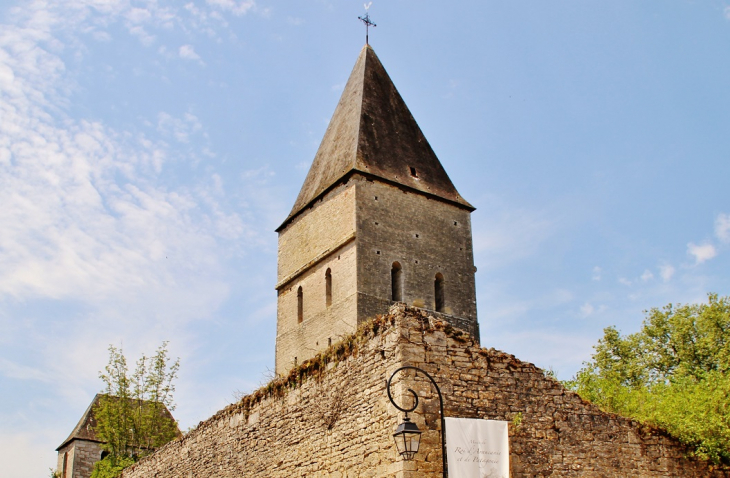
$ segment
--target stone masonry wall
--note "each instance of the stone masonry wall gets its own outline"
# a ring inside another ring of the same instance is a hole
[[[358,270],[358,315],[361,320],[386,313],[391,303],[391,267],[397,260],[401,265],[404,278],[402,302],[428,310],[435,310],[435,275],[440,272],[444,277],[444,314],[465,319],[476,325],[477,316],[471,224],[468,210],[378,181],[356,177],[357,196]]]
[[[414,365],[429,371],[441,386],[447,416],[510,420],[511,477],[516,478],[541,476],[636,477],[730,477],[729,470],[712,469],[709,464],[684,457],[688,450],[665,433],[601,411],[566,389],[538,368],[500,351],[481,349],[467,334],[427,315],[422,310],[397,306],[386,316],[364,324],[358,332],[282,378],[214,415],[180,440],[175,440],[126,471],[123,478],[160,477],[391,477],[408,478],[441,476],[438,404],[428,382],[420,376],[400,375],[393,389],[395,399],[405,398],[407,386],[417,391],[422,401],[412,418],[424,432],[421,449],[413,462],[403,462],[396,455],[391,434],[403,416],[387,401],[384,381],[401,365]]]
[[[402,302],[428,310],[435,310],[435,280],[437,273],[443,276],[444,301],[443,318],[478,337],[472,239],[469,210],[356,174],[344,183],[336,187],[298,216],[280,232],[278,260],[276,373],[283,376],[295,365],[323,350],[331,339],[353,333],[359,323],[386,312],[392,304],[391,269],[396,260],[403,268]],[[334,287],[331,307],[325,304],[325,271],[331,269]],[[301,286],[303,297],[303,321],[298,320],[298,291]]]
[[[355,189],[352,184],[344,184],[335,188],[292,221],[279,235],[278,251],[276,373],[280,375],[286,374],[296,362],[300,363],[326,348],[330,337],[334,341],[343,335],[353,333],[356,328],[356,250],[353,246],[355,231]],[[330,308],[325,305],[325,271],[331,269],[333,284],[333,299]],[[298,304],[297,293],[302,286],[304,313],[302,322],[298,322]]]
[[[277,283],[294,274],[323,252],[334,248],[345,237],[355,232],[355,191],[351,184],[342,184],[335,188],[305,211],[298,216],[280,232],[278,243]]]
[[[600,410],[546,375],[542,370],[501,351],[481,348],[470,339],[448,334],[448,328],[431,319],[423,317],[404,321],[408,324],[400,329],[402,337],[398,361],[424,369],[437,379],[444,396],[446,416],[503,420],[510,421],[510,448],[511,476],[515,478],[545,476],[634,477],[730,477],[730,470],[714,470],[705,462],[685,458],[689,450],[664,432]],[[429,429],[437,428],[439,420],[437,398],[426,380],[419,376],[407,381],[424,401],[425,414],[422,423]],[[419,477],[440,477],[440,460],[429,462],[418,461]],[[428,449],[438,451],[439,442],[437,436],[429,438]],[[420,315],[416,310],[411,317]]]
[[[286,287],[278,290],[277,323],[276,373],[283,376],[298,363],[300,364],[328,347],[331,342],[336,343],[346,336],[354,333],[357,327],[356,316],[357,299],[356,288],[356,248],[354,242],[350,242],[326,259],[311,268]],[[330,305],[326,305],[326,286],[325,275],[329,268],[332,281],[332,300]],[[303,299],[303,321],[298,323],[298,287],[302,287]]]
[[[125,472],[123,478],[156,477],[160,478],[245,477],[402,477],[402,463],[397,460],[392,435],[395,417],[383,390],[383,378],[388,370],[395,366],[397,334],[376,335],[359,345],[357,353],[346,352],[353,347],[342,343],[329,350],[334,357],[320,377],[303,378],[299,384],[299,374],[312,367],[312,362],[303,364],[289,376],[222,410],[182,438],[170,443]],[[342,350],[340,363],[336,364],[337,350]]]
[[[102,450],[99,443],[86,440],[73,440],[63,448],[59,450],[57,470],[61,473],[61,478],[88,478],[92,473],[94,463],[100,460]],[[64,461],[64,456],[66,453],[66,470],[63,469]]]

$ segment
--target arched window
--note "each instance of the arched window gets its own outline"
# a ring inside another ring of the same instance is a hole
[[[402,268],[399,262],[395,262],[392,264],[391,277],[391,291],[392,301],[400,302],[404,299],[402,297],[403,283],[403,277]]]
[[[297,305],[298,323],[301,323],[303,320],[303,291],[301,285],[298,289],[297,294]]]
[[[444,278],[441,273],[437,273],[435,277],[434,287],[435,291],[435,310],[438,312],[444,312],[444,302],[445,304],[444,295]]]
[[[326,294],[326,305],[327,307],[331,306],[332,300],[332,279],[331,268],[327,268],[325,276]]]

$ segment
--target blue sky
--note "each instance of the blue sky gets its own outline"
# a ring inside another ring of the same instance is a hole
[[[365,38],[357,17],[365,11],[360,1],[173,0],[7,0],[0,5],[0,450],[8,477],[44,476],[55,463],[55,451],[101,386],[97,376],[106,363],[108,344],[122,345],[130,361],[169,339],[172,355],[182,358],[175,414],[184,430],[265,381],[274,365],[276,228],[289,211]],[[570,378],[608,325],[635,332],[647,308],[705,300],[706,292],[730,294],[730,1],[464,1],[451,3],[393,0],[372,3],[371,43],[461,194],[478,209],[472,214],[482,345],[501,349]]]

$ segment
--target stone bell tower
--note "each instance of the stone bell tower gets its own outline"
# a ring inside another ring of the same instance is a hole
[[[276,373],[281,375],[342,337],[355,331],[360,322],[387,311],[392,302],[402,302],[428,310],[478,337],[473,255],[470,213],[475,209],[458,193],[372,48],[366,44],[360,54],[291,212],[278,229],[279,241],[278,251]]]

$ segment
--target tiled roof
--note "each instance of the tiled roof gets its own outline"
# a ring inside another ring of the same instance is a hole
[[[293,217],[353,172],[357,172],[411,189],[455,204],[470,210],[474,209],[457,191],[372,48],[366,45],[361,52],[351,74],[295,203],[287,218],[278,230],[283,229]]]
[[[102,443],[102,440],[98,439],[96,433],[95,429],[97,422],[95,414],[96,408],[100,403],[101,399],[107,395],[101,394],[97,394],[92,401],[86,410],[76,426],[71,433],[55,451],[58,451],[73,440],[84,440]],[[174,421],[174,419],[168,409],[165,406],[162,413]],[[129,399],[131,402],[135,399]],[[178,436],[180,434],[178,429]]]

